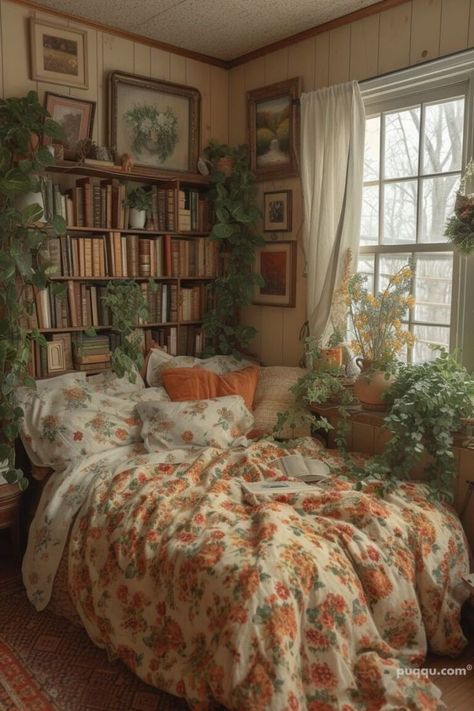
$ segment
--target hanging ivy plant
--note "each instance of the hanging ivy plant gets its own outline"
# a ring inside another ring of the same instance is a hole
[[[209,238],[220,243],[223,266],[222,273],[213,284],[214,307],[207,312],[204,318],[203,329],[210,342],[205,350],[205,355],[222,354],[231,354],[238,355],[246,348],[257,333],[255,328],[240,324],[240,310],[251,303],[255,287],[264,284],[261,276],[253,271],[256,247],[264,243],[263,237],[256,230],[256,222],[261,215],[255,200],[254,177],[249,167],[247,146],[243,145],[235,148],[212,141],[206,152],[210,165],[210,177],[211,185],[210,198],[214,205],[215,222]],[[229,157],[233,162],[233,169],[230,177],[217,168],[222,157]]]

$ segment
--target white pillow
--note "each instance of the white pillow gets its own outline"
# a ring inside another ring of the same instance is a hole
[[[79,371],[72,373],[68,373],[45,379],[36,380],[36,390],[41,391],[48,389],[55,389],[64,386],[71,386],[77,383],[85,384],[86,380],[86,373],[84,372]]]
[[[226,396],[224,397],[197,401],[167,402],[143,402],[137,405],[137,410],[143,423],[141,434],[148,452],[165,450],[213,446],[224,449],[246,442],[244,435],[252,428],[254,420],[253,416],[246,407],[243,398],[239,396]]]
[[[87,384],[90,388],[96,392],[100,392],[112,395],[120,395],[144,390],[145,384],[140,374],[137,369],[135,375],[135,379],[133,383],[127,376],[119,377],[110,370],[88,377]]]
[[[148,359],[146,374],[146,381],[149,386],[157,386],[162,384],[161,373],[162,369],[175,368],[202,368],[220,375],[239,370],[255,364],[254,362],[247,359],[238,359],[233,356],[226,356],[220,355],[205,359],[189,356],[172,356],[160,349],[151,349],[150,355]]]
[[[129,393],[121,397],[101,392],[97,392],[86,383],[81,383],[76,381],[59,387],[36,390],[25,388],[18,389],[17,399],[24,412],[21,437],[31,461],[34,465],[57,468],[62,467],[74,459],[140,441],[141,422],[136,409],[136,400],[143,396],[144,390],[134,393]]]

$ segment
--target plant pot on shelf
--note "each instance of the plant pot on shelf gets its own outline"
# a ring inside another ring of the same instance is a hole
[[[216,161],[215,166],[216,170],[223,173],[227,179],[229,177],[232,175],[235,163],[234,157],[229,156],[225,156],[220,158]]]
[[[18,515],[19,504],[22,493],[16,483],[12,484],[4,483],[3,484],[0,479],[0,529],[6,528],[10,527],[16,523]]]
[[[131,207],[129,214],[129,222],[130,228],[135,229],[144,229],[146,221],[146,214],[147,216],[146,210],[140,210]]]
[[[384,371],[373,367],[373,362],[367,359],[357,358],[355,363],[362,369],[354,384],[354,395],[359,401],[363,409],[375,411],[386,411],[388,407],[382,396],[390,386],[393,381],[393,376],[388,377]]]
[[[327,365],[332,366],[341,367],[343,363],[343,350],[341,345],[336,347],[326,348],[320,348],[320,354],[321,358]]]

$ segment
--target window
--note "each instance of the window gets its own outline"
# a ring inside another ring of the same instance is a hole
[[[409,94],[366,109],[367,113],[362,213],[358,270],[367,274],[369,287],[375,292],[383,289],[389,277],[410,260],[414,260],[416,272],[413,285],[416,304],[406,315],[407,328],[416,336],[416,343],[405,355],[409,362],[426,361],[434,356],[429,344],[452,347],[456,339],[453,331],[457,307],[456,290],[457,258],[443,233],[446,221],[452,212],[463,165],[463,145],[466,84],[459,84],[417,94]]]

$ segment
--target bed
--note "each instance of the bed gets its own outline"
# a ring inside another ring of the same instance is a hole
[[[251,426],[243,404],[226,406],[222,397],[203,417],[202,404],[158,405],[152,388],[139,394],[130,392],[125,399],[142,414],[142,438],[133,440],[134,421],[106,430],[107,412],[117,410],[116,393],[100,392],[101,416],[94,424],[102,442],[91,452],[87,426],[80,427],[74,457],[48,480],[31,528],[22,572],[29,598],[39,611],[51,603],[58,568],[68,575],[68,592],[76,612],[94,643],[121,659],[144,681],[183,698],[197,711],[223,706],[236,711],[362,709],[440,709],[439,689],[427,678],[406,671],[422,663],[428,648],[441,655],[458,655],[466,644],[460,625],[460,609],[468,594],[460,581],[468,571],[467,545],[459,520],[450,508],[428,502],[424,486],[408,482],[384,500],[377,495],[377,484],[367,484],[357,491],[340,457],[310,437],[300,439],[294,450],[266,438],[250,442],[243,431]],[[252,496],[242,482],[282,480],[275,461],[291,452],[327,463],[332,476],[305,492]],[[70,413],[82,413],[87,387],[75,384]],[[173,424],[163,427],[163,412],[179,426],[180,446],[167,446]],[[60,457],[61,447],[50,440],[49,458]],[[217,439],[202,439],[202,420]],[[36,456],[34,435],[27,444]],[[57,416],[56,428],[67,426]]]

